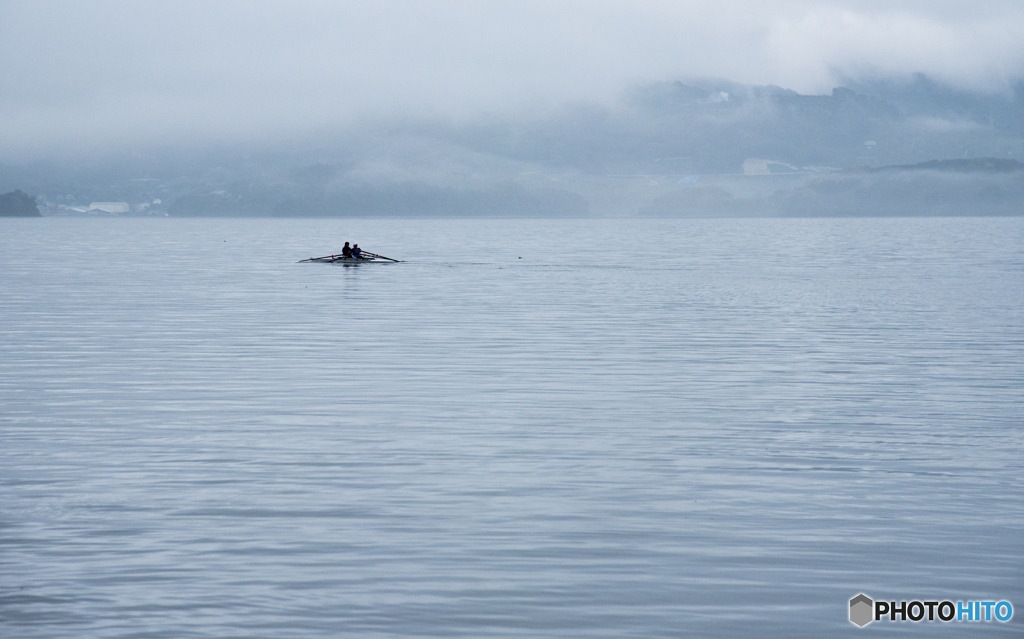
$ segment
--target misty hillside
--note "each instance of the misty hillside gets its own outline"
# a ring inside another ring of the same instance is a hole
[[[1011,216],[1024,214],[1024,163],[988,158],[968,160],[934,161],[911,165],[848,169],[814,177],[799,186],[778,190],[766,196],[737,195],[719,186],[694,185],[674,190],[656,198],[639,212],[643,215],[659,217],[754,217],[780,216],[803,217],[839,216],[875,217],[892,216],[961,216],[966,215]]]
[[[830,167],[873,166],[915,163],[935,159],[974,157],[1015,158],[1024,153],[1024,84],[1017,84],[1013,94],[994,96],[968,94],[941,86],[919,76],[904,84],[880,83],[859,85],[858,91],[840,86],[829,95],[808,96],[775,86],[750,87],[724,81],[670,82],[642,86],[630,93],[621,109],[568,108],[549,118],[522,124],[503,123],[468,128],[450,133],[471,148],[511,158],[599,173],[634,169],[659,174],[686,171],[703,174],[737,173],[746,158],[765,158],[800,167]]]
[[[17,189],[37,195],[44,214],[106,214],[95,202],[126,202],[134,213],[185,216],[382,216],[788,215],[1021,214],[1022,173],[1016,159],[1024,156],[1024,83],[1003,94],[980,94],[949,88],[920,75],[901,81],[848,82],[827,95],[804,95],[776,86],[746,86],[722,80],[656,83],[633,88],[616,105],[572,104],[549,112],[451,120],[432,118],[378,121],[284,144],[243,147],[152,149],[26,165],[0,166],[0,192]]]

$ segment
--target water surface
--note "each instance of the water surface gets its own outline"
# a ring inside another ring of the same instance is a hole
[[[962,636],[964,624],[896,624],[859,630],[847,621],[848,599],[861,591],[879,599],[1006,599],[1024,607],[1024,434],[1024,219],[470,220],[59,219],[0,220],[0,621],[10,637],[515,637],[842,636],[873,631]],[[345,267],[293,262],[338,251],[345,239],[407,263]],[[973,626],[977,634],[1019,635],[1021,614],[1012,623]]]

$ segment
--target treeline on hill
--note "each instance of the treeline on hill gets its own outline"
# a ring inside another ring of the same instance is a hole
[[[13,217],[40,217],[41,214],[37,207],[36,198],[28,195],[20,190],[16,190],[11,192],[0,195],[0,216]]]
[[[901,216],[1013,216],[1024,214],[1024,165],[1014,160],[981,159],[932,161],[914,165],[851,169],[817,177],[796,188],[780,190],[766,197],[737,197],[725,189],[714,185],[696,185],[663,195],[641,210],[641,215],[657,217],[745,217],[778,216],[807,217],[834,216],[880,217]]]

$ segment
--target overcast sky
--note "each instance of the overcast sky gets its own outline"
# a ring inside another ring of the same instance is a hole
[[[542,0],[289,2],[192,0],[165,2],[56,1],[0,2],[0,160],[85,148],[195,139],[261,139],[292,135],[370,115],[409,112],[466,116],[478,112],[547,107],[569,100],[612,101],[629,83],[711,75],[752,84],[776,84],[805,93],[828,93],[839,78],[922,72],[955,85],[986,91],[1005,90],[1008,81],[1024,77],[1024,2],[1018,0],[761,1],[757,0],[673,1]]]

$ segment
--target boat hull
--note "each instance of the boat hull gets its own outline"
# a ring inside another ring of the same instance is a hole
[[[388,260],[369,258],[350,258],[338,257],[334,258],[326,257],[324,258],[314,258],[302,261],[309,262],[326,263],[347,266],[354,266],[366,264],[379,264],[396,263]]]

